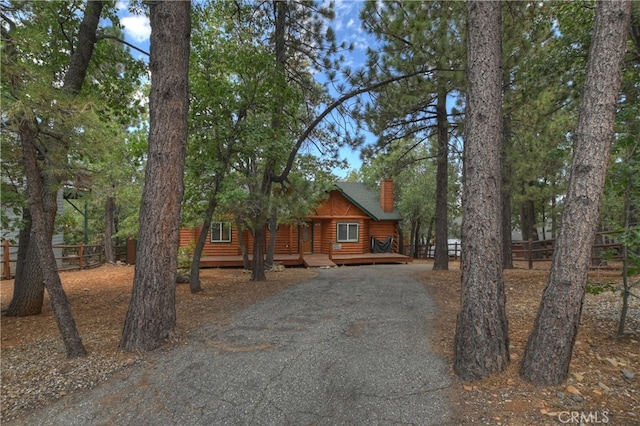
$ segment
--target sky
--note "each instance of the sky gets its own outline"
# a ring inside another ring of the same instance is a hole
[[[332,23],[337,39],[338,44],[343,41],[354,45],[354,51],[345,53],[346,59],[345,65],[353,67],[363,64],[366,59],[366,50],[371,41],[367,34],[360,28],[359,11],[363,2],[352,0],[335,0],[334,8],[336,17]],[[148,52],[151,29],[148,17],[143,15],[134,15],[128,11],[129,1],[118,1],[116,5],[119,11],[120,22],[124,28],[125,40]],[[345,146],[341,152],[341,156],[349,162],[351,169],[357,169],[361,166],[360,153]],[[334,170],[339,177],[344,177],[348,174],[349,170]],[[375,136],[365,133],[367,143],[375,142]],[[134,56],[147,60],[144,55],[136,51],[132,51]]]

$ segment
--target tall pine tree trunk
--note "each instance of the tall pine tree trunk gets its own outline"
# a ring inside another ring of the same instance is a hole
[[[46,196],[52,192],[52,188],[45,188],[50,183],[45,179],[41,179],[38,164],[38,155],[35,143],[36,131],[27,123],[23,123],[20,132],[20,137],[22,146],[25,175],[27,179],[27,192],[29,206],[32,218],[30,244],[35,246],[37,251],[37,257],[40,261],[43,281],[49,295],[53,312],[66,349],[67,356],[71,358],[87,355],[83,345],[70,309],[69,303],[65,293],[58,273],[56,261],[51,242],[52,231],[47,228],[52,224],[56,214],[56,200]]]
[[[52,243],[55,215],[57,211],[57,192],[63,179],[51,172],[51,168],[61,169],[65,166],[58,164],[49,164],[48,160],[38,162],[39,154],[35,149],[34,168],[31,178],[40,180],[42,191],[37,195],[42,198],[38,201],[46,211],[42,217],[46,222],[37,227],[47,233],[36,239],[26,237],[25,242],[20,242],[25,257],[18,261],[25,267],[17,269],[14,284],[14,294],[10,305],[7,310],[7,315],[20,316],[36,315],[40,313],[44,297],[45,284],[43,274],[51,271],[43,271],[45,263],[40,257],[40,253],[52,250]],[[79,28],[76,49],[71,56],[69,67],[64,77],[62,90],[71,95],[77,95],[81,90],[96,40],[96,33],[103,4],[100,0],[87,3],[84,15]],[[32,145],[35,140],[36,122],[31,125],[24,122],[21,131],[21,137],[26,139],[27,146]],[[54,144],[50,149],[59,151],[55,157],[65,158],[64,152],[65,148]],[[6,41],[9,46],[8,54],[14,54],[13,41],[10,37]],[[38,241],[45,241],[45,247],[29,247]],[[13,83],[13,89],[20,90],[20,82],[17,78]],[[31,194],[27,197],[36,196]],[[26,235],[22,232],[21,237]],[[31,220],[29,224],[33,227]],[[55,271],[57,275],[57,266]]]
[[[505,307],[506,300],[503,281],[501,249],[501,201],[500,193],[501,181],[500,170],[502,137],[501,44],[501,3],[497,1],[469,1],[467,14],[468,36],[467,48],[468,64],[467,122],[464,151],[462,250],[462,305],[457,320],[454,367],[456,374],[465,380],[476,380],[504,370],[509,360],[508,328]]]
[[[140,215],[140,224],[132,296],[126,318],[120,348],[129,351],[148,351],[160,346],[172,333],[176,327],[175,286],[179,232],[180,209],[184,190],[183,177],[187,138],[188,96],[188,71],[191,27],[190,16],[191,3],[187,1],[165,2],[150,2],[151,42],[150,62],[151,78],[149,150]]]
[[[195,246],[192,260],[189,280],[191,293],[197,293],[202,291],[200,279],[200,262],[206,241],[211,231],[211,223],[213,214],[217,205],[217,194],[210,198],[205,214],[203,224]],[[218,187],[217,184],[215,192],[217,193]]]
[[[275,100],[272,114],[271,127],[276,138],[285,133],[283,119],[283,110],[284,104],[283,93],[287,83],[286,78],[286,61],[287,57],[286,44],[286,18],[288,3],[283,1],[273,1],[275,23],[274,40],[275,47],[276,83],[280,89],[274,91]],[[269,220],[263,213],[263,208],[268,205],[273,181],[272,177],[274,164],[273,160],[268,160],[264,171],[262,184],[260,188],[261,193],[259,201],[261,205],[260,212],[254,216],[258,219],[253,221],[253,233],[254,237],[253,254],[252,274],[251,281],[266,281],[264,252],[266,241],[266,235],[265,228]]]
[[[56,322],[65,346],[68,358],[87,355],[81,340],[59,277],[56,261],[52,245],[54,222],[57,211],[57,194],[62,178],[53,172],[52,168],[62,166],[38,162],[41,154],[36,147],[37,124],[24,121],[21,126],[19,134],[23,152],[23,160],[27,182],[27,193],[29,208],[31,215],[31,232],[26,252],[24,275],[17,280],[19,286],[26,285],[19,294],[23,297],[20,306],[38,311],[34,307],[38,304],[42,305],[44,287],[47,290]],[[76,48],[71,56],[69,66],[63,80],[62,90],[72,96],[78,95],[82,87],[96,41],[96,34],[103,3],[100,1],[88,2],[78,33]],[[58,148],[57,156],[64,158],[64,147],[51,145],[52,149]],[[29,265],[35,262],[39,265]]]
[[[115,214],[115,200],[113,196],[107,196],[105,203],[105,222],[104,243],[105,261],[111,263],[115,262],[115,257],[113,243],[114,216]]]
[[[254,239],[253,244],[253,253],[252,272],[251,281],[266,281],[264,254],[264,249],[266,238],[265,227],[259,227],[253,231],[253,235]]]
[[[502,261],[504,269],[512,269],[513,265],[511,216],[512,202],[512,182],[513,168],[510,163],[508,156],[508,152],[511,147],[512,142],[511,125],[511,117],[505,116],[502,121],[503,129],[503,143],[501,155],[502,159],[501,201],[502,205],[501,221],[502,233]]]
[[[40,262],[34,260],[39,259],[36,245],[30,241],[31,227],[32,218],[29,207],[23,208],[23,221],[25,225],[20,231],[15,275],[12,300],[3,314],[9,316],[25,316],[38,315],[41,313],[44,299],[44,282],[42,276],[42,267]]]
[[[266,255],[265,269],[269,270],[269,269],[273,268],[274,262],[276,244],[277,230],[277,209],[274,205],[273,210],[269,218],[269,229],[270,227],[268,247]]]
[[[246,271],[251,269],[251,265],[249,260],[247,247],[244,240],[243,235],[243,230],[242,223],[239,216],[235,216],[235,221],[238,237],[238,243],[241,253],[243,260],[243,267]]]
[[[534,325],[523,358],[520,372],[522,377],[530,382],[547,385],[556,385],[566,380],[580,320],[592,248],[598,223],[606,172],[613,135],[616,106],[631,10],[631,1],[598,1],[587,67],[586,81],[579,116],[571,173],[559,235],[556,242],[551,270]]]
[[[436,243],[435,256],[433,270],[447,270],[449,257],[448,250],[448,140],[448,121],[446,107],[447,99],[447,93],[446,89],[440,89],[438,95],[436,110],[437,119],[438,143],[437,165],[436,176],[436,194],[435,225]]]

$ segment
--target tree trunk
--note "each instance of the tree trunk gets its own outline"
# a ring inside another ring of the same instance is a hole
[[[501,182],[502,108],[501,85],[501,2],[469,1],[467,14],[468,32],[467,54],[468,60],[467,124],[464,151],[462,249],[462,305],[457,320],[454,367],[456,374],[465,380],[476,380],[504,370],[509,362],[508,328],[505,307],[506,301],[502,269],[501,202],[500,192]]]
[[[513,263],[512,240],[511,214],[512,198],[511,190],[503,186],[502,191],[502,212],[501,217],[502,239],[502,263],[503,269],[513,269],[514,267]]]
[[[46,222],[42,224],[42,228],[47,232],[39,242],[49,237],[45,247],[30,247],[38,242],[34,239],[26,236],[32,232],[31,228],[20,233],[19,252],[19,257],[14,284],[14,296],[5,314],[13,316],[23,316],[40,314],[43,302],[45,286],[43,274],[44,261],[38,255],[43,251],[52,250],[52,240],[55,215],[57,208],[57,190],[60,185],[60,180],[55,177],[53,173],[46,173],[40,168],[48,166],[38,164],[37,149],[34,153],[36,173],[32,173],[32,179],[39,179],[39,183],[43,190],[37,195],[43,198],[39,201],[45,210],[43,218]],[[103,4],[100,0],[88,3],[78,33],[77,48],[71,56],[69,68],[64,78],[63,87],[64,91],[73,95],[77,94],[81,89],[93,50],[95,42],[95,36]],[[33,145],[35,138],[35,122],[32,128],[28,123],[24,123],[20,132],[22,138],[27,138],[26,145]],[[13,89],[20,90],[20,79],[13,80]],[[15,54],[13,47],[13,42],[10,38],[8,42],[11,48],[9,54]],[[32,226],[30,217],[27,226]]]
[[[414,244],[414,240],[416,221],[413,219],[410,220],[409,240],[408,244],[409,254],[412,257],[417,258],[417,257]]]
[[[436,174],[436,192],[435,225],[436,243],[435,256],[433,270],[448,270],[448,210],[448,121],[446,107],[447,99],[447,93],[446,89],[439,90],[436,110],[437,120],[438,142],[437,167]]]
[[[248,251],[242,235],[243,231],[241,220],[238,216],[235,216],[235,222],[238,235],[238,242],[241,252],[243,260],[243,266],[245,270],[250,270],[251,267],[248,255]]]
[[[558,231],[558,223],[559,215],[557,207],[556,197],[551,197],[551,238],[556,239]],[[552,194],[558,194],[557,186],[557,182],[554,178],[551,183]]]
[[[175,281],[177,270],[177,252],[179,244],[179,231],[180,209],[184,190],[183,177],[187,137],[188,97],[188,70],[190,47],[190,2],[149,2],[151,28],[151,48],[149,64],[151,73],[149,151],[140,214],[140,224],[132,296],[126,318],[120,348],[129,351],[148,351],[160,346],[174,331],[176,324],[175,293]]]
[[[269,238],[269,242],[267,251],[266,256],[265,269],[269,269],[273,268],[275,252],[276,243],[277,227],[277,209],[274,207],[271,215],[269,219],[269,225],[270,229]]]
[[[421,222],[419,219],[415,221],[414,240],[414,252],[416,256],[420,253],[420,246],[421,226]]]
[[[512,144],[511,135],[511,122],[510,117],[505,116],[503,120],[503,143],[501,155],[502,157],[502,178],[501,191],[502,211],[501,216],[502,238],[502,261],[504,269],[513,269],[511,214],[512,204],[512,180],[513,168],[510,163],[508,157],[508,151]]]
[[[78,39],[73,53],[71,57],[70,64],[63,81],[63,89],[68,93],[75,95],[79,94],[82,88],[97,38],[97,30],[103,5],[103,1],[88,1],[85,10],[83,18],[78,33]]]
[[[218,180],[216,181],[215,190],[216,194],[210,198],[204,217],[202,228],[195,246],[191,265],[190,278],[189,280],[191,293],[197,293],[202,291],[199,275],[200,271],[200,263],[205,244],[208,236],[211,231],[211,223],[213,214],[217,205],[217,194],[219,187]]]
[[[435,221],[435,216],[432,216],[430,220],[429,219],[429,224],[427,229],[426,240],[427,249],[429,249],[430,245],[431,240],[432,242],[433,236],[433,229]]]
[[[38,257],[37,249],[35,243],[30,243],[31,225],[31,215],[29,207],[23,207],[23,219],[25,226],[20,230],[19,237],[19,242],[12,300],[3,314],[9,316],[24,316],[37,315],[41,314],[44,297],[44,282],[42,276],[42,271],[40,261],[35,261]]]
[[[200,276],[200,264],[203,251],[207,238],[211,231],[211,220],[209,215],[205,219],[197,239],[192,259],[189,277],[190,290],[192,294],[198,293],[202,291]]]
[[[283,116],[283,110],[285,102],[283,95],[287,83],[286,68],[287,53],[286,46],[286,18],[288,3],[283,1],[273,1],[275,26],[274,33],[276,76],[276,89],[274,93],[275,100],[272,115],[271,126],[276,138],[284,131]],[[251,281],[266,281],[264,251],[266,240],[266,233],[264,228],[268,223],[261,211],[255,217],[253,224],[254,241],[252,274]],[[265,167],[261,189],[261,196],[258,202],[263,206],[268,203],[273,181],[272,176],[274,164],[273,160],[268,160]]]
[[[114,214],[115,210],[115,201],[113,196],[107,196],[105,203],[105,226],[104,241],[105,261],[111,263],[115,262],[115,258],[113,244]]]
[[[83,345],[74,320],[72,316],[69,304],[58,273],[56,261],[51,242],[52,226],[56,213],[56,197],[52,201],[48,195],[57,192],[52,188],[44,188],[50,184],[46,179],[41,179],[38,164],[38,157],[35,142],[35,130],[25,122],[20,128],[20,137],[22,146],[25,175],[27,179],[27,191],[29,207],[32,216],[30,242],[36,249],[36,253],[42,267],[42,279],[49,295],[53,312],[66,349],[67,356],[71,358],[87,355]]]
[[[251,280],[254,281],[265,281],[266,279],[264,259],[265,233],[264,227],[255,229],[253,233],[254,238],[253,251],[252,273]]]
[[[629,306],[629,298],[631,294],[631,285],[629,282],[629,252],[627,243],[624,243],[622,250],[623,264],[623,269],[622,274],[623,278],[622,299],[622,305],[619,318],[617,334],[621,337],[625,332],[626,322]],[[631,231],[631,205],[633,185],[633,181],[629,175],[628,178],[624,193],[625,205],[624,209],[625,219],[624,228],[627,233]]]
[[[537,384],[556,385],[566,380],[580,320],[592,247],[597,227],[614,126],[617,96],[621,81],[622,62],[624,57],[631,7],[631,1],[602,1],[597,3],[594,27],[587,66],[587,72],[583,98],[580,106],[576,140],[569,184],[551,269],[531,335],[526,348],[520,371],[522,377],[526,380]]]
[[[521,206],[521,225],[522,237],[523,241],[533,240],[538,242],[539,238],[536,225],[535,214],[535,205],[533,200],[524,200]]]

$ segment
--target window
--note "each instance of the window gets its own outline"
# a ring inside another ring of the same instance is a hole
[[[337,242],[359,242],[359,223],[337,223]]]
[[[216,222],[211,225],[211,243],[222,242],[231,242],[231,222]]]

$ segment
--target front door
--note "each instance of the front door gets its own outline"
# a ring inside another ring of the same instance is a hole
[[[313,253],[313,222],[306,222],[300,226],[300,245],[301,249],[304,254],[309,254]]]

